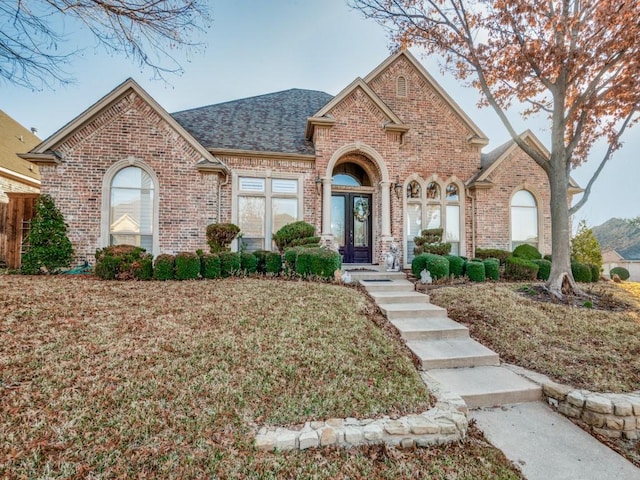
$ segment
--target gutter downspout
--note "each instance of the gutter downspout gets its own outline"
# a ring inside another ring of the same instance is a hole
[[[217,219],[217,223],[221,223],[221,207],[222,187],[223,187],[229,184],[229,180],[230,176],[229,174],[225,173],[225,179],[223,183],[219,183],[218,188],[218,206]]]

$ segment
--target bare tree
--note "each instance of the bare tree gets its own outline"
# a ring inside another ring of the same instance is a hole
[[[620,146],[623,133],[640,119],[640,2],[632,0],[352,0],[352,6],[387,28],[394,46],[416,45],[440,56],[444,67],[460,79],[467,80],[481,92],[481,103],[492,107],[513,139],[548,175],[551,195],[552,241],[553,264],[547,288],[558,297],[577,288],[571,272],[569,217],[587,201],[593,184],[605,165]],[[543,115],[549,122],[550,158],[546,158],[519,137],[507,115],[508,108],[515,103],[524,103],[523,116]],[[587,160],[594,143],[605,139],[609,146],[579,201],[570,209],[567,200],[570,170]]]
[[[111,53],[123,54],[140,65],[150,67],[156,76],[162,77],[165,73],[181,71],[181,67],[173,53],[180,48],[189,50],[202,46],[189,38],[193,32],[204,31],[210,20],[204,0],[1,0],[0,5],[0,77],[9,83],[35,89],[68,83],[73,79],[66,70],[73,57],[83,49],[69,46],[70,40],[65,31],[71,26],[79,26],[93,35],[97,43]]]

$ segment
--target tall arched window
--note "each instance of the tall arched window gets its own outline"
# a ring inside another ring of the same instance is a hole
[[[149,173],[137,166],[129,166],[119,170],[112,178],[109,194],[109,245],[128,244],[144,247],[148,252],[153,253],[154,217],[154,198],[155,194],[154,182]]]
[[[460,195],[458,186],[452,182],[446,186],[445,211],[446,224],[445,227],[445,242],[449,242],[451,245],[451,255],[460,255]]]
[[[511,246],[512,250],[522,244],[529,244],[538,248],[538,211],[536,201],[533,195],[528,191],[523,189],[516,192],[511,199]]]

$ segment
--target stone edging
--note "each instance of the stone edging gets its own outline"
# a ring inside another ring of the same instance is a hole
[[[640,439],[640,391],[625,394],[601,393],[578,389],[554,382],[544,375],[512,365],[504,364],[502,365],[542,386],[544,394],[549,404],[556,408],[558,412],[570,418],[581,420],[587,424],[597,433],[613,438]]]
[[[287,428],[281,427],[261,427],[256,436],[255,443],[256,448],[266,451],[303,450],[310,448],[330,446],[348,447],[383,443],[404,448],[420,447],[462,440],[466,435],[468,424],[466,403],[461,397],[443,389],[441,385],[425,372],[420,372],[422,378],[429,390],[436,398],[437,402],[434,408],[417,415],[409,415],[393,419],[387,416],[377,419],[359,419],[351,418],[312,422]]]

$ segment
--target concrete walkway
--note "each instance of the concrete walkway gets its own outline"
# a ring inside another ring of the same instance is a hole
[[[400,272],[352,272],[352,277],[364,286],[383,312],[405,340],[407,345],[420,360],[422,370],[448,390],[460,395],[472,410],[470,417],[475,419],[489,441],[504,452],[507,457],[520,467],[528,480],[590,480],[640,480],[640,469],[596,440],[564,417],[554,412],[542,401],[542,392],[540,386],[501,366],[498,355],[470,338],[466,327],[448,318],[446,310],[430,303],[428,296],[415,291],[414,285]]]

